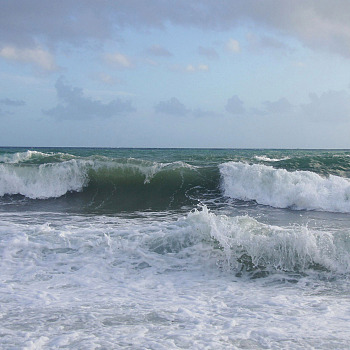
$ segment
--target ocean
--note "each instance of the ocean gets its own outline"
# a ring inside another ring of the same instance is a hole
[[[350,150],[182,149],[25,148],[0,148],[0,349],[350,349],[350,278]]]

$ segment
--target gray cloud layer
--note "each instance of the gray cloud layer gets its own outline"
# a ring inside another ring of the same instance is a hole
[[[310,94],[310,102],[301,106],[302,110],[311,120],[316,121],[341,122],[350,122],[350,94],[346,91],[335,91],[331,90],[326,92],[325,92],[318,97],[316,94]]]
[[[221,116],[221,114],[210,111],[199,109],[191,109],[187,108],[184,104],[180,102],[177,98],[174,97],[166,101],[162,101],[157,104],[154,108],[155,112],[161,114],[169,115],[174,116],[183,116],[190,115],[197,118],[208,118],[217,117]]]
[[[60,119],[80,119],[80,120],[96,118],[108,118],[129,113],[135,110],[129,101],[123,101],[117,98],[110,102],[105,104],[97,100],[92,99],[83,95],[82,89],[72,87],[64,83],[63,79],[61,77],[56,83],[55,88],[56,86],[57,95],[60,102],[57,106],[51,109],[43,111],[44,114]]]
[[[155,0],[144,1],[130,0],[109,1],[105,0],[98,1],[92,0],[69,0],[51,1],[33,0],[29,1],[17,0],[0,0],[0,45],[15,45],[24,47],[35,46],[43,39],[48,43],[54,43],[66,42],[83,44],[88,40],[104,40],[119,33],[120,29],[127,27],[142,28],[156,27],[161,28],[167,23],[185,26],[193,26],[204,29],[225,30],[231,29],[243,22],[254,23],[269,29],[276,30],[280,33],[298,38],[303,44],[311,48],[326,50],[350,57],[350,2],[342,0],[267,0],[263,1],[253,0],[224,0],[219,2],[215,0],[177,0],[175,7],[171,1]],[[274,41],[273,45],[279,44]]]
[[[159,102],[155,107],[155,112],[160,113],[178,116],[182,116],[186,115],[189,111],[185,106],[185,105],[180,102],[177,98],[174,97],[169,100]]]
[[[228,99],[227,103],[225,107],[226,111],[232,114],[237,115],[241,115],[245,113],[245,110],[243,101],[236,95],[235,95]]]
[[[13,107],[17,107],[24,106],[25,104],[25,102],[21,100],[14,100],[7,98],[3,98],[5,99],[0,99],[0,104]]]

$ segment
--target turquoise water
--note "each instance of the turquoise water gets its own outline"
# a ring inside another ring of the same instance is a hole
[[[5,349],[32,348],[85,348],[172,349],[194,348],[261,349],[349,348],[350,344],[348,332],[349,317],[350,225],[350,150],[266,150],[202,149],[103,149],[79,148],[0,148],[0,301],[1,305],[0,344]]]

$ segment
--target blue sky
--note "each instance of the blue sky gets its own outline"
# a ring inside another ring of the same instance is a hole
[[[66,0],[51,2],[40,0],[0,0],[0,146],[81,146],[104,147],[223,147],[286,148],[350,148],[350,2],[339,0],[243,0],[220,1],[208,0],[147,0]]]

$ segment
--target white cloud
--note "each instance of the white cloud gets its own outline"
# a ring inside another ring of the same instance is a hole
[[[226,46],[227,51],[234,53],[239,53],[240,51],[240,45],[238,41],[234,39],[230,38],[226,44],[225,48]]]
[[[190,72],[194,72],[196,70],[194,66],[191,64],[190,64],[186,67],[186,71]]]
[[[117,52],[117,53],[110,54],[106,54],[105,57],[106,61],[112,64],[121,68],[131,68],[132,66],[132,64],[129,58],[126,56],[122,54]]]
[[[184,66],[176,64],[169,67],[170,70],[174,72],[188,73],[201,72],[205,72],[210,70],[209,66],[205,64],[200,64],[196,65],[192,64],[188,64],[187,66]]]
[[[7,59],[7,60],[34,64],[44,70],[49,71],[53,71],[58,68],[55,62],[53,56],[49,52],[44,50],[40,48],[30,49],[20,49],[13,46],[4,46],[0,51],[0,57]]]
[[[100,81],[104,83],[109,85],[113,85],[115,82],[113,78],[109,75],[104,73],[100,73],[98,76]]]
[[[209,70],[209,66],[204,64],[199,64],[198,66],[198,70],[203,71],[208,71]]]

